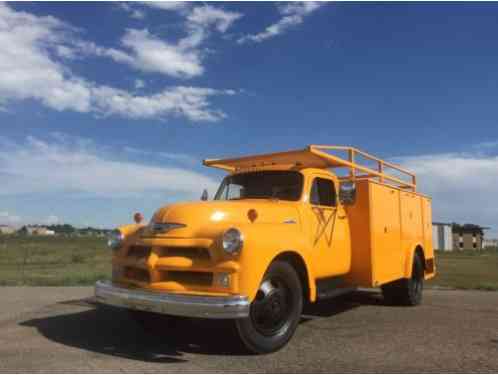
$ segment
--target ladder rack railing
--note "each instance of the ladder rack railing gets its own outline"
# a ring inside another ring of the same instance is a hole
[[[310,145],[309,150],[316,155],[328,160],[333,164],[342,167],[349,168],[349,176],[340,178],[343,180],[351,180],[369,178],[378,178],[379,182],[384,183],[394,183],[398,188],[405,189],[416,190],[416,175],[399,166],[381,159],[362,151],[352,147],[340,146]],[[375,169],[357,163],[357,156],[358,156],[376,163]],[[385,172],[386,168],[392,169],[407,177],[409,181],[396,177]],[[331,151],[336,151],[347,152],[347,159],[336,156],[329,153]],[[358,171],[365,174],[357,174]]]

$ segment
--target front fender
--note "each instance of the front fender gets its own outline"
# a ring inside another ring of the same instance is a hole
[[[302,258],[306,267],[309,263],[304,250],[306,245],[304,240],[305,236],[291,224],[248,224],[239,227],[244,236],[244,245],[239,258],[240,265],[239,284],[239,288],[240,292],[248,297],[251,302],[254,299],[258,290],[264,274],[273,260],[279,255],[291,249]],[[314,284],[312,280],[311,270],[307,267],[308,281],[310,288],[310,299],[314,300],[315,293]]]
[[[135,243],[138,239],[140,235],[140,229],[144,227],[146,225],[140,224],[130,224],[128,225],[124,225],[120,226],[117,228],[124,236],[124,241],[123,245],[120,250],[115,253],[116,256],[121,256],[124,250],[125,249],[131,244]]]
[[[117,228],[119,230],[124,234],[125,238],[136,235],[137,231],[143,227],[145,226],[142,224],[129,224],[127,225],[123,225]]]

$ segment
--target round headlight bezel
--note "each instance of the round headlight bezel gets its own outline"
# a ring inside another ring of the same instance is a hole
[[[110,249],[115,250],[119,249],[122,245],[124,241],[124,235],[119,229],[115,229],[109,233],[108,238],[107,244]]]
[[[225,252],[230,255],[235,255],[241,252],[243,245],[244,241],[244,237],[242,233],[239,229],[233,227],[228,229],[223,233],[222,238],[222,247]]]

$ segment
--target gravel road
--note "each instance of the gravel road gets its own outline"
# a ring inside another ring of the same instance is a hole
[[[125,311],[110,308],[96,309],[92,301],[93,288],[79,287],[1,287],[0,292],[0,372],[7,372],[275,372],[498,372],[498,292],[425,290],[423,305],[413,308],[385,306],[379,293],[372,291],[361,291],[333,300],[325,301],[308,308],[293,339],[287,347],[274,354],[258,356],[246,354],[238,343],[229,321],[183,320],[168,328],[152,334],[145,333],[130,319]]]

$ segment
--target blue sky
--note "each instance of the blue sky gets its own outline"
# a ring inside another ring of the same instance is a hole
[[[490,225],[498,233],[498,125],[498,47],[498,4],[442,3],[377,4],[362,3],[203,3],[5,3],[0,6],[0,179],[0,221],[17,225],[30,222],[67,222],[77,225],[111,226],[130,221],[132,212],[140,209],[147,217],[160,205],[179,200],[197,198],[206,186],[212,194],[223,173],[201,167],[201,159],[291,149],[313,143],[351,145],[410,167],[419,174],[420,190],[433,196],[434,219]]]

